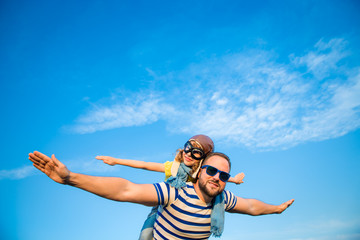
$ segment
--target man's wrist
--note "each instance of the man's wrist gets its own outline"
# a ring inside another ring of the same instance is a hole
[[[72,174],[69,170],[67,176],[62,180],[64,180],[64,184],[66,185],[70,185],[73,186],[74,184],[71,180],[71,174]]]

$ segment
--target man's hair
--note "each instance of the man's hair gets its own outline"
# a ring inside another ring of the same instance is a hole
[[[226,154],[219,152],[211,152],[213,153],[209,153],[206,157],[205,160],[204,160],[202,165],[205,165],[206,161],[210,158],[214,156],[218,156],[223,158],[228,161],[229,167],[229,171],[231,168],[231,164],[230,159]]]

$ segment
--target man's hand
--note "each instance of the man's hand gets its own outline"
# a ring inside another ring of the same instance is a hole
[[[96,159],[101,160],[105,163],[109,165],[113,166],[117,164],[116,160],[117,159],[109,156],[96,156]]]
[[[68,184],[68,180],[70,175],[70,171],[66,168],[66,166],[57,159],[56,159],[54,153],[51,157],[51,158],[37,151],[32,152],[34,153],[29,153],[29,160],[31,160],[32,161],[34,166],[38,169],[44,173],[50,178],[56,182],[63,184]]]
[[[278,212],[279,214],[286,210],[294,201],[294,199],[290,199],[292,200],[288,200],[287,202],[283,203],[280,205],[279,206],[279,212]]]

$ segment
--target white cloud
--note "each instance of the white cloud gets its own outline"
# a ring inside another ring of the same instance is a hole
[[[128,98],[122,103],[115,103],[109,106],[101,107],[103,106],[96,106],[86,114],[78,118],[76,125],[72,127],[72,131],[79,133],[90,133],[98,131],[122,127],[139,126],[153,123],[159,120],[163,113],[173,112],[173,107],[163,102],[161,98],[156,98],[151,95],[145,96],[141,94],[132,98]]]
[[[21,168],[10,170],[0,170],[0,180],[3,179],[20,179],[33,175],[36,171],[35,167],[31,166],[26,166]]]
[[[322,39],[315,44],[315,50],[310,52],[304,56],[294,58],[294,63],[301,65],[303,64],[307,66],[308,72],[310,72],[316,77],[320,79],[324,78],[329,76],[332,70],[338,69],[337,63],[349,54],[346,50],[345,52],[346,42],[342,39],[332,39],[328,42],[326,42]]]
[[[193,134],[202,132],[216,139],[244,145],[252,149],[262,149],[287,148],[306,141],[317,141],[337,137],[357,129],[360,125],[360,78],[359,69],[350,69],[341,63],[348,53],[344,39],[333,39],[327,42],[322,39],[314,46],[314,50],[303,56],[297,57],[293,55],[288,63],[279,63],[271,52],[257,50],[210,59],[202,63],[190,65],[187,69],[162,75],[148,69],[161,91],[145,94],[141,93],[116,101],[103,107],[99,105],[78,119],[74,129],[77,133],[89,133],[101,130],[123,127],[150,124],[161,119],[167,121],[169,131]]]
[[[92,155],[91,157],[84,157],[80,159],[74,159],[68,160],[66,164],[69,169],[72,169],[78,172],[86,172],[95,174],[100,173],[104,174],[105,173],[112,173],[118,170],[120,168],[115,168],[108,165],[99,160],[95,160]],[[43,174],[37,169],[33,165],[27,166],[21,168],[9,170],[0,170],[0,180],[4,179],[8,179],[15,180],[22,179],[34,175],[38,173]]]

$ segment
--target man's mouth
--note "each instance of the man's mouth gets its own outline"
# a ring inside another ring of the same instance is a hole
[[[209,184],[213,187],[219,187],[219,183],[214,181],[209,181]]]

